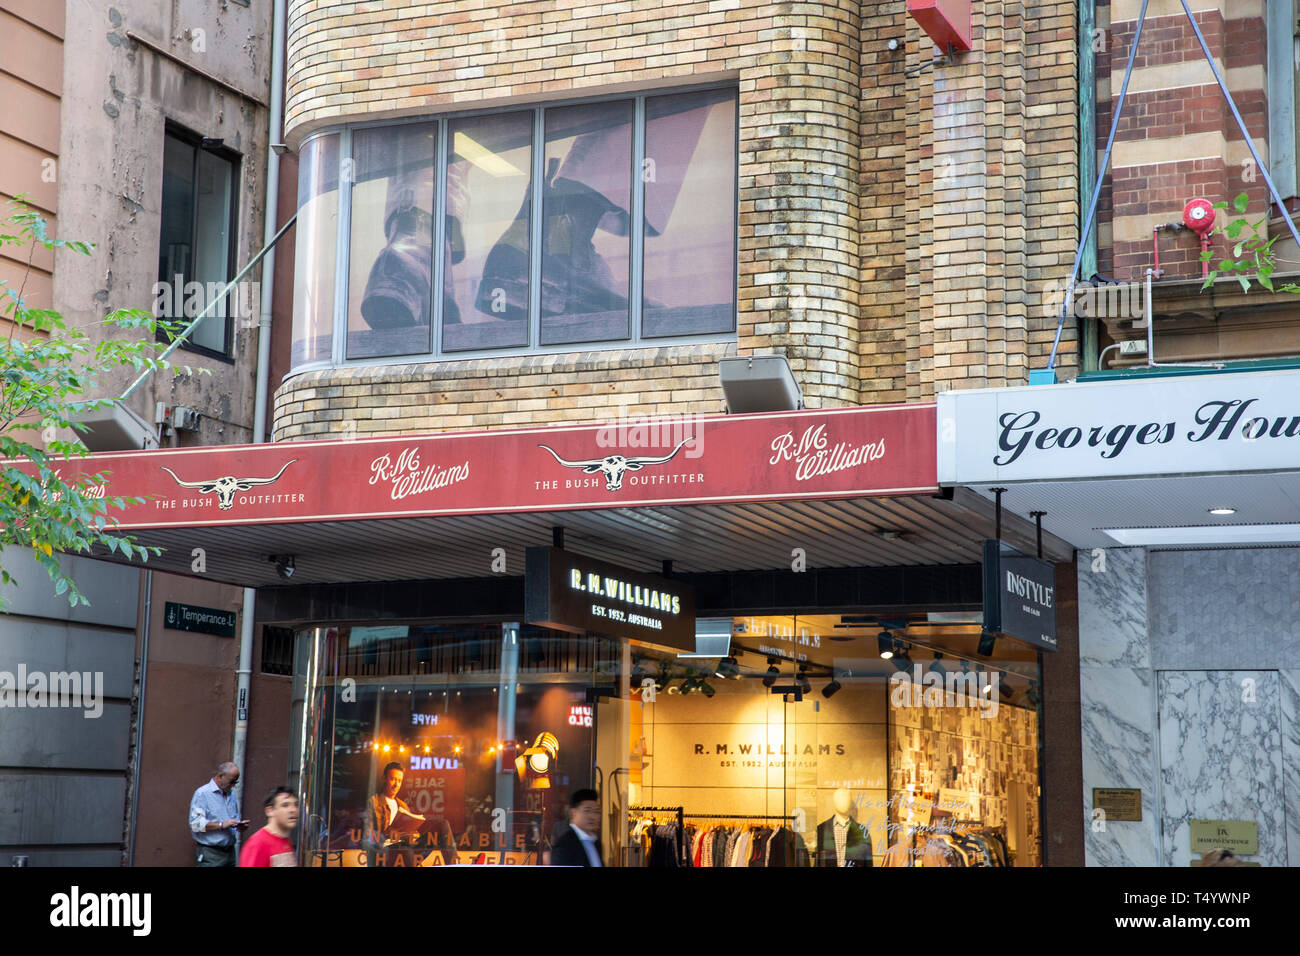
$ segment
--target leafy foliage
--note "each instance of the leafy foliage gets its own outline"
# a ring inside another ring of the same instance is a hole
[[[1239,217],[1216,226],[1211,235],[1223,235],[1232,247],[1231,258],[1225,258],[1211,265],[1201,290],[1209,288],[1220,275],[1232,276],[1241,284],[1243,292],[1249,291],[1252,277],[1263,287],[1271,292],[1300,293],[1300,285],[1290,282],[1275,287],[1272,277],[1276,270],[1276,255],[1273,248],[1282,233],[1266,239],[1267,215],[1253,223],[1244,218],[1249,206],[1249,195],[1243,192],[1233,199],[1230,209]],[[1212,249],[1205,249],[1200,256],[1200,262],[1212,262],[1216,254]],[[1227,211],[1231,205],[1226,201],[1213,204],[1213,209]]]
[[[0,246],[29,247],[26,272],[18,290],[0,279],[0,314],[11,321],[7,336],[0,336],[0,544],[30,548],[37,562],[45,568],[58,595],[66,595],[70,605],[90,604],[60,564],[56,552],[86,553],[99,544],[128,558],[158,555],[162,549],[140,546],[129,536],[110,533],[119,520],[108,511],[144,503],[142,498],[108,497],[103,489],[107,473],[80,475],[65,481],[62,464],[90,453],[79,437],[65,442],[52,438],[54,428],[85,432],[88,426],[72,420],[81,413],[117,404],[115,399],[84,397],[97,391],[100,375],[115,369],[164,369],[170,364],[158,356],[167,346],[156,337],[160,327],[171,339],[180,323],[167,323],[140,309],[120,309],[100,320],[107,331],[98,342],[83,327],[69,326],[57,311],[29,308],[23,297],[36,249],[62,248],[88,256],[94,247],[86,242],[50,238],[45,220],[19,197],[0,221]],[[29,440],[28,432],[43,432],[49,439],[43,449]],[[0,566],[0,584],[17,584],[7,569]],[[7,609],[4,594],[0,593],[0,613]],[[27,342],[19,332],[30,333]]]

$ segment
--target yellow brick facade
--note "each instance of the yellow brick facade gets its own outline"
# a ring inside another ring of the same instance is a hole
[[[811,408],[926,399],[943,389],[1024,384],[1028,367],[1043,367],[1057,324],[1041,305],[1044,285],[1065,278],[1078,235],[1076,9],[1070,2],[974,4],[975,50],[957,61],[905,75],[936,52],[896,0],[883,3],[625,0],[605,4],[580,0],[333,3],[326,0],[289,0],[286,138],[295,147],[314,131],[341,124],[720,81],[735,82],[739,91],[737,339],[733,344],[620,350],[311,372],[292,377],[276,393],[274,438],[284,440],[494,425],[597,421],[619,414],[689,414],[723,409],[715,362],[721,354],[784,353]],[[1058,363],[1064,376],[1075,372],[1075,333],[1068,326]]]

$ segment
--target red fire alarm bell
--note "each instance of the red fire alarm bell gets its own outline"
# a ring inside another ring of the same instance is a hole
[[[1216,217],[1216,213],[1212,204],[1206,199],[1200,198],[1189,201],[1186,205],[1183,212],[1183,223],[1201,239],[1206,238],[1213,229]]]
[[[943,53],[968,51],[972,49],[971,30],[971,0],[907,0],[907,11]]]

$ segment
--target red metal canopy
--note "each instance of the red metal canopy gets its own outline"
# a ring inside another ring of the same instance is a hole
[[[927,494],[937,491],[935,405],[915,404],[779,413],[631,421],[613,424],[454,432],[347,441],[335,440],[96,454],[63,466],[67,478],[104,472],[107,496],[146,498],[146,502],[114,513],[122,530],[348,521],[361,519],[537,512],[646,506]]]

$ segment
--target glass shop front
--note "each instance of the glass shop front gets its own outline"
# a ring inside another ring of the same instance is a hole
[[[1040,767],[1041,682],[1037,650],[1010,639],[981,637],[979,614],[814,614],[703,619],[695,626],[716,641],[707,658],[648,643],[511,623],[315,627],[299,631],[299,672],[306,694],[301,742],[302,863],[317,866],[543,865],[565,830],[570,796],[588,787],[600,794],[602,860],[608,866],[657,867],[1037,866],[1041,862]]]

